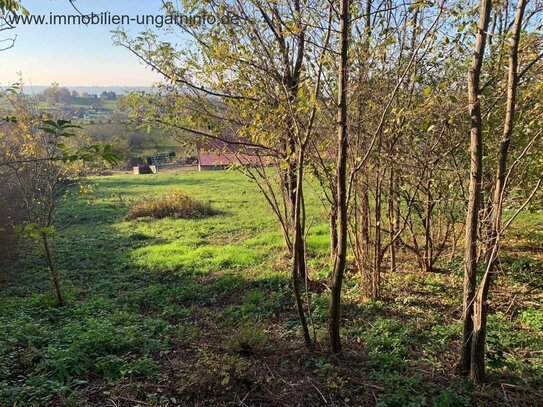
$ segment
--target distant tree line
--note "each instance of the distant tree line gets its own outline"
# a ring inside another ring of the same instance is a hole
[[[88,104],[89,99],[94,100],[106,101],[113,100],[117,100],[117,94],[112,91],[103,91],[100,95],[90,94],[87,91],[80,94],[75,90],[70,91],[67,87],[52,86],[35,95],[38,100],[44,102],[51,104]]]

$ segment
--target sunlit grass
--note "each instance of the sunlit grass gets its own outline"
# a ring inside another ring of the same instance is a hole
[[[196,247],[196,248],[184,245],[179,242],[166,243],[168,244],[146,246],[142,248],[134,250],[131,254],[135,264],[143,268],[161,270],[196,272],[204,272],[214,270],[221,270],[233,268],[245,268],[257,265],[259,260],[262,260],[263,255],[253,250],[237,246],[228,245],[222,246],[215,246],[209,245]]]

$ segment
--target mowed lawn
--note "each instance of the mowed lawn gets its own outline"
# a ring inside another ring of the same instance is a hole
[[[291,291],[288,261],[277,222],[258,189],[245,176],[235,172],[218,171],[140,176],[124,175],[88,179],[83,194],[71,191],[78,198],[62,201],[58,211],[59,229],[52,240],[67,305],[55,308],[44,258],[31,242],[23,243],[17,264],[2,265],[10,280],[0,293],[0,406],[117,406],[314,405],[447,406],[543,403],[543,297],[542,214],[523,214],[506,247],[501,270],[493,290],[488,338],[489,386],[477,390],[453,372],[460,333],[462,270],[461,257],[442,262],[440,273],[424,274],[415,269],[407,254],[398,272],[384,274],[384,299],[375,302],[361,299],[360,278],[353,269],[347,277],[344,295],[344,346],[347,354],[341,361],[331,360],[325,351],[329,269],[327,213],[321,206],[316,185],[307,185],[308,248],[311,282],[303,299],[311,305],[310,323],[319,344],[311,354],[304,350]],[[193,197],[210,203],[221,213],[205,219],[140,219],[128,221],[124,218],[132,203],[151,199],[180,189]]]

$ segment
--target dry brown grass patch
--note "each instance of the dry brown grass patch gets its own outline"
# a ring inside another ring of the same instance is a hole
[[[165,195],[158,198],[142,201],[134,204],[128,211],[127,219],[133,219],[145,217],[149,217],[157,219],[161,219],[167,217],[187,219],[200,219],[218,214],[218,211],[209,204],[190,197],[182,191],[176,191],[171,194]]]

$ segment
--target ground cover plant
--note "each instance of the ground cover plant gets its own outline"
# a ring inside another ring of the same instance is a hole
[[[275,221],[254,184],[237,172],[196,172],[145,176],[120,175],[87,179],[89,193],[59,203],[58,216],[68,226],[58,233],[53,243],[67,305],[57,308],[44,271],[47,266],[31,244],[21,247],[19,260],[1,264],[10,277],[0,296],[0,405],[104,406],[241,405],[358,405],[400,406],[537,405],[543,403],[541,388],[543,384],[543,257],[541,253],[543,213],[523,213],[507,242],[497,277],[488,334],[488,384],[479,388],[451,370],[461,338],[462,261],[459,257],[443,260],[438,272],[423,272],[400,258],[397,271],[383,273],[384,295],[379,301],[361,297],[359,274],[347,272],[343,309],[345,356],[338,360],[326,352],[329,264],[329,235],[325,216],[316,189],[307,186],[308,248],[312,256],[308,267],[311,280],[303,296],[310,308],[310,330],[318,346],[311,352],[304,350],[292,293],[287,254]],[[214,216],[195,219],[174,218],[127,218],[132,202],[163,197],[174,188],[182,190],[191,198],[210,203],[219,213]]]

